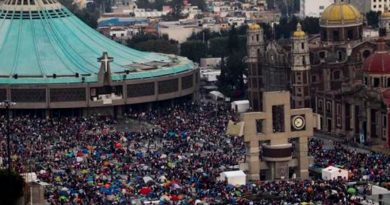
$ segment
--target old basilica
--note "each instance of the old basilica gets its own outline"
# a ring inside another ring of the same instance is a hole
[[[299,24],[293,34],[289,45],[281,44],[275,41],[265,42],[263,36],[263,29],[257,24],[250,24],[247,32],[248,66],[248,93],[253,111],[262,111],[262,93],[268,91],[289,90],[291,94],[291,108],[298,108],[311,107],[318,114],[320,127],[322,131],[336,135],[344,136],[348,139],[363,143],[376,141],[390,146],[390,134],[389,130],[390,116],[390,50],[386,44],[390,38],[390,13],[385,11],[380,17],[380,23],[379,36],[371,37],[364,35],[363,16],[354,6],[341,0],[337,1],[325,9],[320,18],[320,34],[310,36],[305,33]]]

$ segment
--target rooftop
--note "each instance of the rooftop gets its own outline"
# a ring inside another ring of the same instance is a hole
[[[193,68],[193,63],[186,58],[170,55],[138,51],[127,47],[109,39],[85,24],[62,5],[54,0],[8,0],[0,4],[0,60],[0,84],[32,84],[61,83],[80,83],[83,76],[83,82],[96,82],[100,64],[96,59],[106,52],[115,60],[110,64],[113,80],[145,78],[182,72]]]

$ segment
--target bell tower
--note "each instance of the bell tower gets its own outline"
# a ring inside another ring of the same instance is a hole
[[[293,34],[292,41],[292,54],[291,61],[292,68],[291,66],[292,73],[291,77],[292,93],[292,104],[293,108],[299,108],[310,107],[310,75],[310,59],[309,52],[308,39],[306,33],[302,29],[301,25],[298,22],[297,29]]]
[[[257,24],[248,24],[247,37],[247,49],[248,57],[247,55],[248,71],[248,90],[250,105],[254,111],[260,111],[262,108],[262,103],[263,83],[263,75],[262,62],[264,58],[264,54],[265,50],[264,44],[263,29]]]

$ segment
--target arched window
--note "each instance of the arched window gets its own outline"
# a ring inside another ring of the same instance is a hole
[[[326,55],[325,51],[321,51],[320,53],[319,51],[319,57],[322,59],[324,59]]]
[[[336,52],[338,53],[338,61],[342,61],[343,59],[343,53],[340,51]]]
[[[301,43],[301,47],[303,50],[305,46],[303,42]]]
[[[365,59],[370,56],[371,52],[368,50],[364,50],[362,55],[363,55],[364,60]]]

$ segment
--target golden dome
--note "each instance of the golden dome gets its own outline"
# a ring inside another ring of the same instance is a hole
[[[293,33],[293,37],[297,37],[299,38],[307,36],[305,35],[307,34],[303,31],[300,23],[298,23],[297,28],[297,30]]]
[[[249,24],[248,25],[249,29],[252,30],[260,30],[261,29],[260,25],[259,25],[256,23],[251,23]]]
[[[337,25],[356,24],[362,24],[363,22],[363,17],[358,9],[356,9],[353,5],[343,2],[337,2],[339,3],[334,3],[327,7],[322,14],[320,18],[320,24],[323,25]]]

